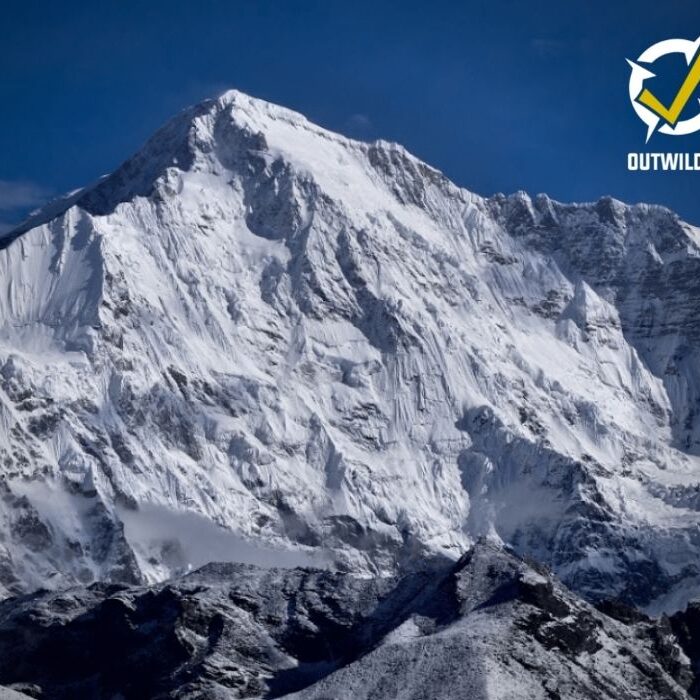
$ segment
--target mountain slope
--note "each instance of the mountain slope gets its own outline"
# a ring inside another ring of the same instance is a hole
[[[354,142],[315,126],[297,114],[233,91],[178,115],[114,174],[30,220],[0,252],[0,457],[4,466],[0,491],[0,583],[7,593],[91,581],[153,582],[214,560],[323,565],[385,575],[430,559],[457,558],[479,536],[486,535],[552,566],[567,584],[593,598],[617,596],[653,611],[678,608],[698,591],[697,324],[699,233],[663,208],[604,200],[592,205],[566,205],[522,194],[484,199],[461,189],[395,144]]]
[[[543,571],[539,571],[494,546],[481,542],[459,561],[438,572],[375,579],[311,569],[261,569],[253,566],[212,564],[177,581],[146,589],[99,585],[53,593],[44,592],[0,603],[0,681],[36,697],[75,698],[277,698],[437,700],[467,697],[474,700],[557,699],[687,700],[693,674],[688,660],[674,638],[668,620],[660,624],[619,608],[616,620],[575,597]]]

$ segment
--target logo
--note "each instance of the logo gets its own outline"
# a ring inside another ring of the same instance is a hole
[[[697,114],[688,118],[680,120],[681,115],[689,104],[700,82],[700,38],[694,41],[682,39],[670,39],[658,42],[645,50],[636,61],[627,60],[632,69],[629,81],[629,97],[636,114],[647,127],[646,143],[656,131],[665,135],[678,136],[690,134],[700,130],[700,105],[696,104]],[[671,54],[683,54],[689,68],[670,105],[662,103],[645,85],[645,81],[656,76],[648,67],[662,57]]]

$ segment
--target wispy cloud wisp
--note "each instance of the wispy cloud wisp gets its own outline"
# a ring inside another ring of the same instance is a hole
[[[34,183],[25,181],[19,181],[15,182],[11,181],[0,180],[0,211],[7,211],[20,209],[24,209],[37,206],[43,203],[51,196],[51,192],[47,189]]]

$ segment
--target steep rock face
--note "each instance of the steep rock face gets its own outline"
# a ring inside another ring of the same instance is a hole
[[[232,92],[178,115],[114,174],[31,219],[0,252],[0,533],[0,583],[7,593],[80,581],[155,581],[215,559],[333,565],[345,570],[390,573],[425,559],[457,558],[477,536],[488,535],[551,565],[570,585],[592,597],[618,596],[655,610],[677,607],[695,593],[698,577],[698,461],[693,444],[697,421],[685,410],[694,403],[696,308],[693,268],[699,252],[697,232],[663,209],[604,200],[594,205],[564,205],[520,194],[486,200],[461,189],[393,143],[357,143],[321,129],[293,112]],[[666,372],[673,355],[677,374]]]
[[[700,425],[697,420],[699,397],[697,385],[697,351],[700,316],[697,301],[700,294],[698,246],[700,239],[697,229],[686,224],[670,211],[647,205],[628,207],[607,197],[588,209],[556,203],[542,195],[533,202],[526,197],[497,209],[499,218],[510,233],[557,260],[567,273],[582,277],[604,297],[617,307],[625,336],[654,374],[663,380],[673,411],[671,423],[675,444],[681,449],[696,455],[700,453]]]
[[[458,562],[438,570],[380,579],[308,569],[264,569],[236,564],[212,564],[177,581],[148,588],[128,588],[101,584],[54,593],[43,592],[0,603],[0,682],[33,697],[70,698],[256,698],[370,698],[417,700],[556,698],[603,700],[610,698],[687,700],[693,674],[669,627],[618,607],[606,615],[577,598],[550,577],[491,544],[480,543]]]

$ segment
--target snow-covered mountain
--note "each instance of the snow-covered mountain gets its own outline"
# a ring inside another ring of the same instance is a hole
[[[654,612],[677,609],[700,591],[700,232],[664,208],[605,199],[594,204],[566,205],[521,193],[485,199],[458,187],[395,144],[355,142],[314,125],[298,114],[234,91],[179,114],[115,173],[39,213],[5,240],[0,255],[0,580],[3,594],[93,581],[154,582],[212,561],[331,567],[362,574],[409,571],[428,561],[455,560],[481,535],[549,565],[572,588],[594,599],[617,596]]]

